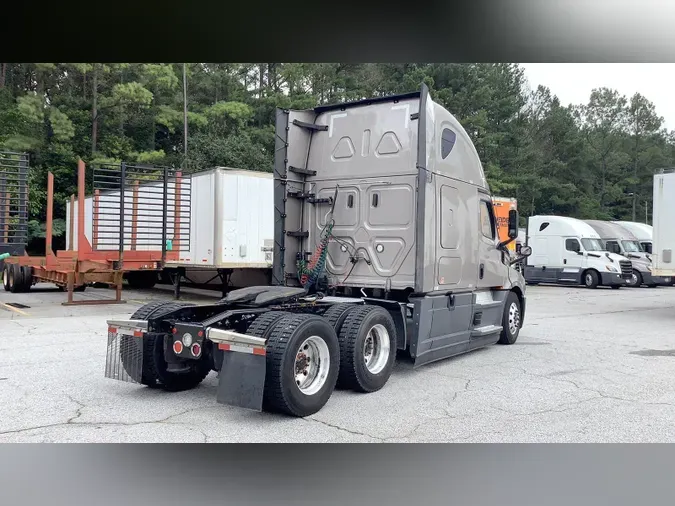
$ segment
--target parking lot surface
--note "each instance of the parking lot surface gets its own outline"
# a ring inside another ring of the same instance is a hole
[[[494,346],[413,370],[409,360],[400,360],[388,384],[381,391],[370,394],[336,391],[321,412],[304,419],[241,410],[216,403],[217,376],[212,372],[196,390],[172,394],[105,378],[104,373],[108,318],[126,318],[145,301],[170,297],[168,290],[124,291],[125,305],[62,307],[66,295],[44,284],[25,294],[0,293],[0,442],[674,442],[675,434],[675,288],[608,290],[550,286],[528,287],[526,323],[515,346]],[[109,290],[89,289],[75,298],[113,297]],[[202,293],[184,294],[187,300],[209,301]]]

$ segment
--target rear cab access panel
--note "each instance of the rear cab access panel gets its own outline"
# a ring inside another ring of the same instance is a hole
[[[346,286],[383,287],[386,278],[391,289],[404,289],[415,284],[417,216],[418,142],[418,121],[421,96],[426,93],[417,92],[408,94],[334,106],[320,107],[310,111],[277,111],[277,156],[275,160],[275,204],[276,221],[274,258],[283,259],[274,265],[274,282],[298,287],[296,262],[298,254],[305,252],[313,253],[324,230],[331,203],[326,201],[315,203],[292,197],[293,192],[309,194],[318,199],[332,199],[337,194],[333,215],[336,224],[332,234],[342,242],[331,241],[328,247],[327,268],[338,283],[349,277]],[[360,260],[354,265],[350,259],[358,249],[368,262]],[[317,125],[319,129],[305,128],[299,122]],[[287,232],[301,232],[301,236],[289,236]],[[294,169],[311,172],[299,174]]]

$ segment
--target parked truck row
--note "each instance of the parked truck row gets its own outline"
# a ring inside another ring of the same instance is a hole
[[[650,244],[646,228],[633,226],[630,227],[640,231],[642,240],[637,237],[623,223],[594,220],[581,220],[569,217],[553,216],[533,216],[528,219],[524,243],[531,247],[532,255],[524,260],[524,274],[528,284],[550,283],[583,285],[589,288],[608,286],[615,289],[625,286],[634,287],[672,286],[673,276],[661,276],[654,272],[652,255],[646,251],[643,243]]]
[[[109,320],[106,377],[175,391],[193,388],[212,370],[219,374],[217,401],[233,406],[280,411],[295,416],[308,416],[324,407],[336,386],[370,393],[383,388],[391,375],[397,350],[406,351],[417,366],[493,344],[514,344],[522,327],[526,308],[525,279],[513,265],[529,254],[529,248],[521,246],[519,255],[507,248],[517,237],[518,212],[509,207],[505,224],[507,240],[500,240],[495,206],[478,155],[466,131],[451,113],[434,102],[423,84],[419,92],[297,111],[277,110],[274,176],[272,286],[255,286],[232,291],[217,304],[193,305],[178,302],[154,302],[141,308],[128,320]]]

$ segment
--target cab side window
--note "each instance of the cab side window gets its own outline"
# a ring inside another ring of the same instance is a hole
[[[606,247],[609,252],[616,253],[621,253],[621,250],[619,244],[615,241],[606,241]]]
[[[565,247],[567,251],[576,252],[580,252],[581,250],[579,241],[577,239],[569,238],[571,239],[566,239],[565,243]]]
[[[480,225],[482,234],[487,238],[495,240],[495,220],[491,205],[486,201],[482,200],[480,203]]]

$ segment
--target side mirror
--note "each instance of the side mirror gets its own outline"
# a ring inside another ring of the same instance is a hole
[[[528,246],[525,246],[521,247],[519,254],[524,257],[529,257],[532,253],[532,248]]]
[[[519,219],[518,212],[513,209],[509,211],[508,222],[508,236],[511,240],[517,238],[518,234],[518,223]]]

